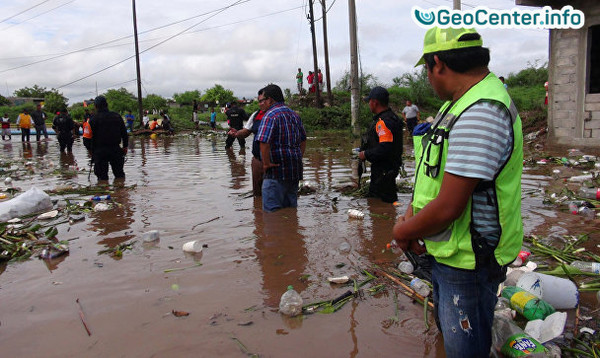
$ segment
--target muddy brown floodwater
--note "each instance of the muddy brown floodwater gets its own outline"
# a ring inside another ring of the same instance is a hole
[[[260,201],[251,196],[250,149],[239,155],[236,142],[233,153],[224,151],[224,136],[184,134],[173,137],[133,138],[125,167],[127,177],[124,188],[115,188],[112,200],[120,205],[110,211],[87,214],[85,222],[59,224],[57,238],[70,241],[70,254],[51,261],[35,259],[5,265],[0,276],[0,350],[5,357],[242,357],[252,352],[263,357],[443,357],[443,342],[430,316],[431,329],[425,330],[423,308],[403,295],[398,296],[399,318],[396,322],[394,296],[389,293],[355,299],[333,314],[314,314],[295,319],[282,316],[277,311],[280,295],[292,284],[307,303],[335,298],[349,289],[327,283],[327,277],[348,275],[359,278],[359,272],[376,262],[394,260],[392,254],[383,250],[390,237],[395,217],[404,212],[411,194],[401,194],[398,208],[375,199],[356,198],[340,194],[341,189],[356,181],[356,165],[349,154],[356,143],[333,135],[308,138],[304,176],[317,191],[299,198],[298,209],[286,209],[270,214],[263,214]],[[542,169],[526,170],[523,177],[525,233],[564,235],[588,229],[591,224],[542,204],[544,188],[553,180]],[[10,143],[2,143],[2,159],[18,162],[52,160],[58,165],[86,165],[87,159],[82,143],[76,141],[73,157],[59,155],[56,140],[23,146],[16,138]],[[33,185],[47,191],[65,183],[88,185],[88,171],[67,177],[38,171],[13,182],[26,191]],[[97,252],[124,242],[136,242],[120,259]],[[183,253],[182,244],[195,239],[206,245],[200,257]],[[142,244],[142,234],[150,230],[160,231],[160,241],[153,245]],[[347,209],[356,208],[368,214],[363,220],[348,219]],[[188,317],[174,317],[172,310],[190,312]],[[80,306],[91,335],[87,334],[80,318]],[[414,163],[407,161],[409,175]],[[596,237],[588,245],[596,246]]]

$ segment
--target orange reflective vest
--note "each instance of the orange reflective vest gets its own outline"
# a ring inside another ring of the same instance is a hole
[[[92,137],[92,132],[91,127],[88,121],[84,121],[82,125],[83,129],[83,138],[86,138],[91,139]]]

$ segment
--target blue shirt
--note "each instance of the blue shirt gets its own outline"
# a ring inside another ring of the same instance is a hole
[[[212,112],[210,116],[210,120],[211,122],[215,122],[216,120],[216,112]]]
[[[255,139],[261,142],[270,144],[270,148],[271,162],[280,166],[272,167],[265,173],[264,178],[291,181],[297,181],[302,179],[302,170],[303,172],[302,160],[301,143],[306,141],[306,133],[299,116],[292,110],[283,103],[279,102],[271,106],[264,115],[262,119]]]

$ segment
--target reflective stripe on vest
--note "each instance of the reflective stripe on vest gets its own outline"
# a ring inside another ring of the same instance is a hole
[[[521,205],[521,180],[523,153],[522,144],[523,140],[521,122],[519,115],[507,92],[495,75],[491,73],[467,92],[455,103],[447,102],[443,105],[435,119],[432,128],[424,135],[413,138],[415,146],[415,182],[412,206],[414,215],[431,201],[436,198],[441,187],[448,150],[448,137],[454,123],[459,120],[462,113],[478,101],[490,101],[502,104],[508,109],[512,120],[513,146],[510,156],[494,180],[493,187],[496,196],[497,210],[501,230],[499,242],[493,254],[500,265],[506,265],[515,259],[521,248],[523,237],[523,227],[520,213]],[[438,262],[454,267],[474,270],[476,261],[471,239],[471,214],[472,197],[462,214],[448,228],[437,234],[424,238],[428,252],[434,256]]]

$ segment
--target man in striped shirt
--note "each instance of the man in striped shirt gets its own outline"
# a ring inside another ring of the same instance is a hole
[[[302,177],[303,168],[302,159],[306,143],[306,133],[298,114],[285,105],[283,94],[279,86],[271,84],[258,91],[258,101],[262,108],[268,108],[262,119],[255,139],[260,142],[260,150],[264,173],[262,192],[263,211],[271,212],[284,207],[297,207],[297,200],[298,184]]]

